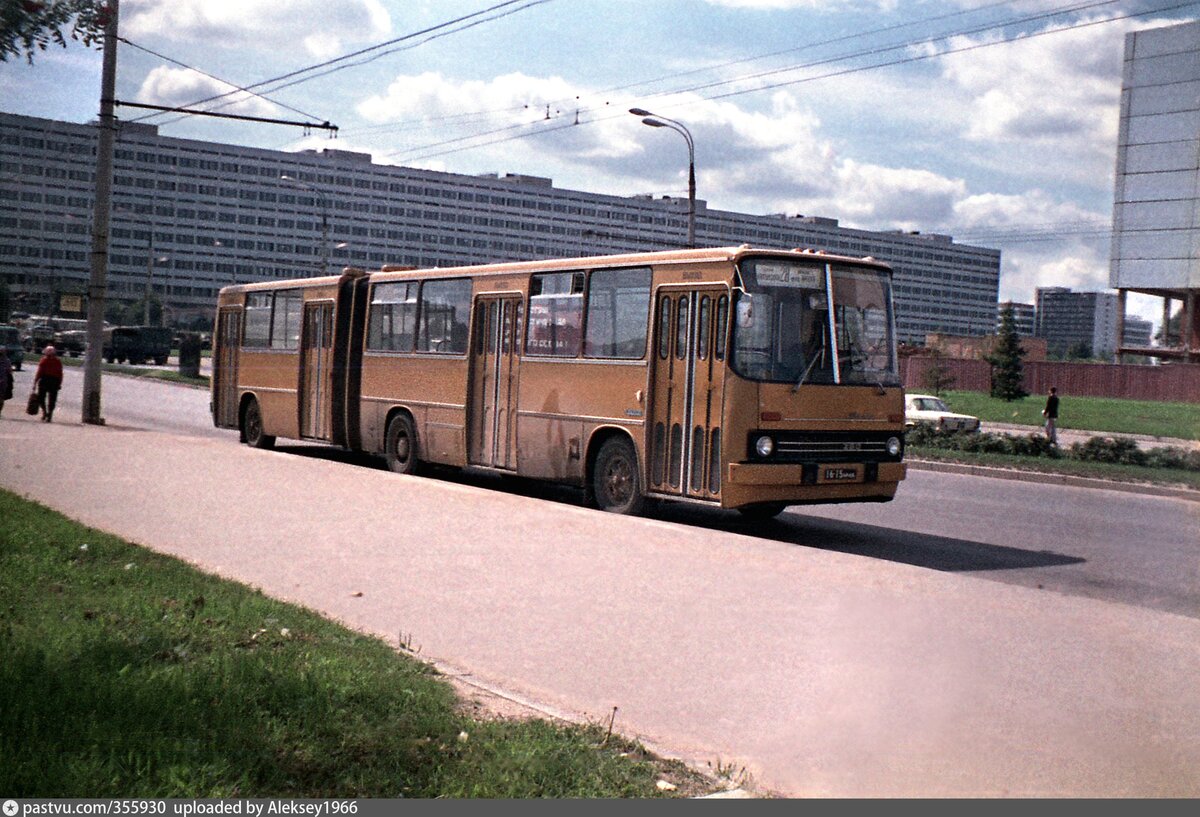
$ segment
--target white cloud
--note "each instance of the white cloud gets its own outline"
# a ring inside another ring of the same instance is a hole
[[[128,0],[123,6],[122,33],[134,40],[141,38],[167,39],[182,42],[202,42],[211,47],[245,47],[250,46],[287,48],[303,42],[310,56],[324,58],[343,51],[345,43],[367,41],[385,36],[391,29],[390,17],[380,0],[344,0],[335,4],[321,0],[187,0]]]
[[[138,100],[154,104],[174,106],[188,106],[199,100],[229,93],[235,89],[229,84],[216,80],[190,69],[159,67],[152,70],[145,78],[137,94]],[[224,113],[234,113],[253,116],[277,116],[280,109],[267,101],[243,92],[237,92],[229,97],[231,104],[221,106],[219,110]]]
[[[1008,161],[1016,150],[1025,154],[1023,164],[1055,156],[1058,166],[1045,166],[1043,173],[1067,180],[1099,182],[1100,187],[1109,187],[1117,133],[1124,32],[1146,26],[1145,21],[1132,20],[1078,28],[941,57],[938,61],[942,79],[951,86],[944,92],[962,94],[968,108],[960,120],[960,136],[970,141],[995,147]],[[975,37],[956,37],[946,46],[921,48],[921,53],[935,53],[998,42],[998,34]],[[1030,160],[1030,150],[1037,150],[1036,159]]]
[[[829,0],[705,0],[711,5],[728,8],[759,10],[788,10],[800,8],[819,8],[831,6]]]

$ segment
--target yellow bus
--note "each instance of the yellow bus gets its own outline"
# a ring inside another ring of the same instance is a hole
[[[612,512],[637,513],[648,499],[669,499],[737,509],[749,517],[772,517],[789,505],[891,500],[905,475],[903,394],[898,373],[890,269],[884,263],[805,250],[771,250],[745,246],[429,269],[347,270],[340,276],[227,287],[220,292],[214,332],[212,411],[217,427],[237,428],[250,446],[270,447],[277,437],[314,440],[382,456],[393,471],[412,475],[426,462],[580,485],[593,505]]]

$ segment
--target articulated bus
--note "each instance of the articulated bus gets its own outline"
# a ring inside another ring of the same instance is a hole
[[[314,440],[382,456],[393,471],[412,475],[424,462],[511,474],[581,486],[594,506],[613,512],[637,513],[648,499],[671,499],[739,510],[754,519],[775,516],[788,505],[891,500],[905,475],[903,394],[898,374],[890,269],[883,263],[807,250],[770,250],[745,246],[417,270],[389,267],[370,272],[348,269],[340,276],[233,286],[221,290],[214,332],[212,407],[215,426],[239,429],[244,443],[269,448],[277,437]]]

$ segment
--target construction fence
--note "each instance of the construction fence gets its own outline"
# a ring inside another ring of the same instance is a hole
[[[1110,364],[1067,361],[1025,361],[1023,365],[1023,386],[1030,394],[1044,395],[1052,385],[1062,394],[1176,402],[1200,403],[1200,365],[1174,363],[1163,365]],[[901,378],[906,390],[916,392],[929,392],[929,371],[937,364],[954,383],[946,388],[968,391],[989,392],[991,371],[987,361],[914,356],[901,359]]]

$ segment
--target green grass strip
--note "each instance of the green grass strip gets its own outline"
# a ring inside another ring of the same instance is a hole
[[[1059,428],[1084,430],[1117,434],[1140,434],[1200,441],[1200,404],[1078,396],[1060,392],[1060,409]],[[953,411],[978,416],[984,421],[1038,426],[1043,423],[1041,413],[1046,401],[1045,395],[1033,395],[1017,401],[1004,401],[979,392],[949,391],[942,396]]]
[[[702,779],[679,764],[653,759],[640,747],[609,735],[600,725],[580,727],[539,720],[478,720],[469,716],[450,685],[432,669],[378,640],[348,630],[313,613],[84,526],[6,491],[0,491],[0,791],[6,797],[351,797],[610,798],[676,796],[700,788]],[[665,795],[655,784],[666,773],[680,788]]]
[[[1200,472],[1179,469],[1155,468],[1115,463],[1094,462],[1065,459],[1053,459],[1016,455],[959,451],[926,446],[910,445],[905,450],[906,459],[946,462],[1109,480],[1119,482],[1187,488],[1200,490]]]

